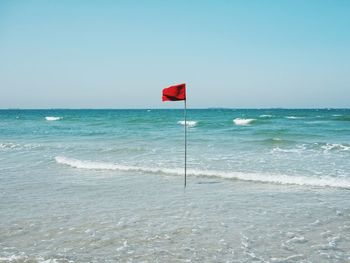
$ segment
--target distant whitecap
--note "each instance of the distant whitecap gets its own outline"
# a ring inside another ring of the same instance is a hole
[[[244,126],[249,125],[256,120],[254,119],[249,119],[237,118],[233,120],[233,121],[235,125]]]
[[[305,117],[293,116],[288,116],[285,118],[290,119],[302,119]]]
[[[193,127],[197,125],[198,122],[196,121],[186,121],[186,125],[189,127]],[[185,121],[178,121],[178,124],[183,125],[185,125]]]
[[[47,116],[44,118],[48,121],[56,121],[62,119],[62,117],[48,116]]]

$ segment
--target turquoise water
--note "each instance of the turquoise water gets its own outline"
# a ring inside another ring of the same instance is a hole
[[[223,262],[345,262],[350,260],[350,196],[350,109],[297,110],[273,109],[249,110],[227,109],[188,110],[188,188],[183,191],[184,133],[183,111],[179,110],[0,110],[0,262]]]

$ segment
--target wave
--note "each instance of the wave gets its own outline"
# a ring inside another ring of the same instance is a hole
[[[249,125],[257,119],[249,119],[237,118],[233,120],[233,121],[235,125],[244,126]]]
[[[252,142],[254,142],[263,144],[272,145],[293,145],[299,143],[296,141],[284,139],[277,137],[273,137],[275,138],[270,138],[262,140],[257,140]]]
[[[0,143],[0,149],[14,149],[19,147],[20,146],[19,144],[11,143]]]
[[[41,148],[44,146],[40,144],[20,144],[8,142],[4,143],[0,143],[0,150],[31,150]]]
[[[271,150],[271,153],[287,153],[302,154],[306,149],[307,148],[303,145],[301,145],[294,148],[284,148],[276,147]]]
[[[196,121],[186,121],[186,125],[189,127],[193,127],[197,125],[198,122]],[[185,121],[178,121],[177,123],[181,125],[185,125]]]
[[[328,176],[318,177],[294,176],[284,175],[262,174],[254,173],[232,172],[188,169],[187,174],[191,176],[218,177],[228,179],[233,179],[245,181],[250,181],[266,183],[271,183],[287,185],[315,186],[320,187],[333,187],[350,189],[350,179],[333,177]],[[57,163],[80,169],[97,170],[109,170],[130,171],[137,172],[156,173],[172,175],[183,175],[183,169],[177,168],[163,168],[147,167],[123,165],[112,163],[89,161],[85,161],[76,159],[68,158],[61,156],[56,156],[55,159]]]
[[[55,121],[63,119],[62,118],[62,117],[48,116],[47,116],[44,118],[48,121]]]
[[[288,147],[286,142],[286,147],[281,147],[285,145],[282,144],[280,145],[276,143],[279,146],[274,147],[271,151],[273,153],[277,152],[284,153],[296,153],[300,154],[308,152],[310,153],[312,152],[317,153],[317,152],[325,154],[336,153],[334,154],[339,153],[348,154],[350,151],[350,144],[330,143],[301,143],[297,144],[293,147]]]
[[[321,146],[321,150],[322,149],[325,151],[323,152],[336,151],[350,151],[350,145],[348,144],[331,143],[327,143]]]
[[[284,118],[291,119],[302,119],[306,117],[296,116],[287,116]]]
[[[264,114],[259,116],[261,118],[270,118],[274,117],[274,115]]]
[[[341,121],[350,121],[350,116],[348,115],[339,115],[341,116],[336,116],[336,120]]]

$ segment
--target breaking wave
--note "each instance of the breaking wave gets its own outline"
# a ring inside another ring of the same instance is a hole
[[[197,125],[198,122],[196,121],[186,121],[186,125],[189,127],[193,127]],[[177,123],[181,125],[185,125],[185,121],[178,121]]]
[[[259,116],[261,118],[271,118],[275,116],[273,115],[268,114],[264,114]]]
[[[14,149],[19,147],[19,144],[11,143],[0,143],[0,149]]]
[[[350,144],[331,143],[327,143],[321,146],[321,147],[325,152],[334,151],[350,151]]]
[[[44,118],[48,121],[55,121],[63,119],[62,118],[62,117],[48,116],[47,116]]]
[[[244,126],[249,125],[257,119],[247,119],[237,118],[233,120],[233,121],[235,125]]]
[[[343,188],[350,189],[350,179],[326,176],[318,177],[294,176],[283,175],[263,174],[254,173],[232,172],[188,169],[187,173],[188,175],[210,177],[218,177],[228,179],[234,179],[238,180],[259,182],[280,184],[310,186]],[[80,169],[97,170],[111,170],[128,171],[165,174],[174,175],[183,175],[183,169],[171,168],[165,168],[147,167],[123,165],[113,163],[89,161],[85,161],[76,159],[68,158],[61,156],[57,156],[55,159],[57,163]]]
[[[306,117],[294,116],[288,116],[285,118],[290,119],[302,119]]]

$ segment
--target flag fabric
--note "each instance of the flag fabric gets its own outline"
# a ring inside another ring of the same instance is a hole
[[[186,84],[177,84],[179,85],[174,85],[167,88],[163,89],[162,97],[162,101],[177,101],[186,100]]]

